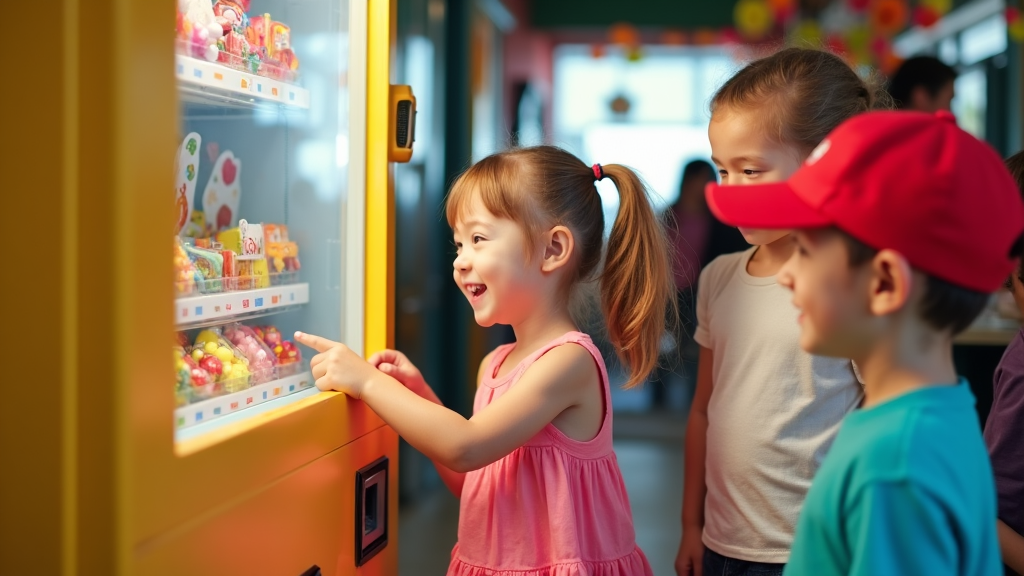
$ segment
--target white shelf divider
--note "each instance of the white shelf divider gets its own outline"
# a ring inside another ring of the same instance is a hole
[[[309,283],[296,283],[252,290],[227,292],[178,298],[175,302],[175,323],[178,328],[186,328],[193,326],[209,325],[210,321],[222,320],[228,321],[234,318],[242,318],[270,313],[276,310],[309,303]]]
[[[309,90],[291,84],[227,67],[217,63],[177,54],[175,65],[176,78],[182,83],[200,87],[224,91],[247,96],[254,102],[261,101],[306,109],[310,108],[310,94]]]
[[[311,372],[302,373],[251,387],[245,390],[205,400],[177,408],[174,413],[175,428],[180,430],[224,416],[313,387],[314,383]]]

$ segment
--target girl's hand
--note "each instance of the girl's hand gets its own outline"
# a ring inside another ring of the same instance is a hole
[[[378,371],[344,345],[318,336],[295,332],[295,340],[320,352],[311,359],[310,364],[317,388],[321,390],[338,390],[356,399],[360,399],[367,383]]]
[[[388,349],[374,354],[366,361],[380,371],[394,378],[410,390],[418,395],[423,396],[424,391],[429,388],[417,367],[409,361],[407,357],[399,351]]]

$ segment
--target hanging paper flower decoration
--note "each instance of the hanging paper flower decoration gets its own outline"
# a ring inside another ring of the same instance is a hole
[[[734,7],[734,21],[738,32],[746,39],[755,41],[763,38],[771,29],[774,23],[772,11],[764,0],[739,0]]]
[[[1013,41],[1020,43],[1024,42],[1024,17],[1019,9],[1012,7],[1008,7],[1005,12],[1008,34]]]
[[[825,44],[829,51],[846,59],[849,59],[851,55],[849,47],[844,38],[837,34],[832,34],[827,37]]]
[[[891,76],[896,71],[903,62],[903,60],[891,51],[879,59],[879,68],[884,75]]]
[[[631,102],[625,95],[619,94],[608,103],[613,113],[622,115],[628,113],[631,107]]]
[[[901,31],[906,26],[908,19],[908,8],[904,0],[877,0],[871,5],[870,20],[872,29],[877,33],[887,36],[891,36]]]
[[[640,44],[640,35],[636,28],[629,24],[623,23],[619,23],[612,26],[609,31],[609,39],[611,43],[624,46],[635,46]]]
[[[848,7],[853,11],[858,13],[863,12],[867,9],[870,4],[870,0],[848,0],[847,3]]]
[[[934,25],[941,18],[941,14],[934,8],[924,5],[919,5],[914,9],[913,16],[913,21],[915,25],[925,28],[928,28]]]
[[[869,45],[872,54],[880,61],[887,55],[891,53],[891,44],[887,38],[879,36],[872,39]]]
[[[941,16],[949,12],[952,7],[952,0],[919,0],[918,6],[923,6],[932,9]]]
[[[606,47],[602,44],[591,44],[591,56],[596,59],[603,58],[606,54]]]
[[[740,44],[742,39],[735,29],[730,27],[726,27],[721,30],[716,42],[722,44],[731,45]]]
[[[698,30],[694,33],[693,40],[696,45],[702,46],[715,44],[718,40],[718,34],[712,30],[703,28]]]
[[[768,0],[768,4],[772,11],[776,22],[783,22],[787,21],[795,14],[797,6],[795,0]]]
[[[820,26],[813,20],[803,20],[794,28],[791,34],[791,42],[797,45],[804,46],[816,46],[821,43],[822,33]]]
[[[870,32],[866,25],[861,24],[848,28],[845,35],[845,41],[853,60],[858,64],[866,64],[871,61],[869,49],[870,37]]]
[[[685,45],[687,40],[685,32],[678,30],[667,30],[661,34],[661,41],[663,44],[676,46]]]

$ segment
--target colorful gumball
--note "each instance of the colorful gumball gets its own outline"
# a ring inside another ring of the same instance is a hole
[[[220,376],[223,372],[223,368],[224,364],[215,356],[210,355],[204,357],[199,363],[199,367],[205,370],[209,374],[215,377]]]

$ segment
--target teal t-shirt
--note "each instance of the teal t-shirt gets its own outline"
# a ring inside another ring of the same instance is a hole
[[[911,392],[875,406],[850,413],[845,419],[826,458],[813,481],[801,511],[785,575],[944,576],[999,576],[1003,572],[996,533],[997,513],[994,480],[974,406],[974,398],[965,380],[956,385],[929,387]]]

